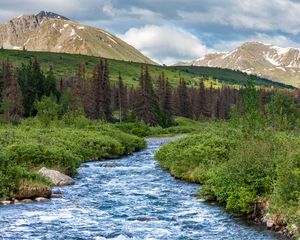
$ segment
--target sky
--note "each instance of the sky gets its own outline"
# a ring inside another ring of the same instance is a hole
[[[116,35],[133,46],[152,59],[163,64],[170,64],[180,61],[189,61],[214,51],[229,51],[248,41],[257,41],[274,44],[283,47],[293,47],[300,48],[300,0],[0,0],[0,23],[4,23],[17,16],[29,13],[37,13],[42,10],[54,12],[81,23],[104,29]]]

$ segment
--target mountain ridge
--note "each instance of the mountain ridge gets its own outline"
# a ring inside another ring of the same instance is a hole
[[[300,49],[296,48],[284,48],[273,45],[260,42],[247,42],[237,48],[228,52],[212,52],[190,62],[178,63],[174,66],[202,66],[226,68],[228,69],[237,70],[251,74],[255,74],[262,77],[271,79],[271,80],[291,85],[296,87],[300,87]]]
[[[104,30],[86,25],[78,23],[56,13],[42,11],[37,14],[27,14],[11,19],[7,24],[0,24],[0,46],[6,49],[11,49],[20,50],[24,49],[32,51],[42,51],[77,54],[88,55],[120,60],[146,63],[151,64],[157,64],[133,47],[114,35]]]

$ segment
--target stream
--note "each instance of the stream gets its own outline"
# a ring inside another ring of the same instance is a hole
[[[103,162],[95,162],[85,163],[79,168],[75,186],[55,187],[63,192],[63,198],[53,199],[47,202],[39,203],[11,205],[0,207],[0,239],[15,239],[19,240],[26,239],[93,239],[97,240],[108,239],[168,239],[175,240],[180,239],[184,240],[195,239],[213,240],[222,239],[254,240],[286,239],[260,225],[248,222],[240,217],[225,211],[224,207],[205,202],[193,196],[197,191],[200,185],[187,183],[173,178],[168,172],[160,168],[158,162],[153,159],[154,152],[158,150],[160,146],[171,139],[149,139],[147,149],[116,160],[106,160],[117,164],[116,168],[106,168],[102,167]]]

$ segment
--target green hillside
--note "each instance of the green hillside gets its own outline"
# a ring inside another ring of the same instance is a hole
[[[11,62],[17,65],[28,62],[30,58],[35,57],[39,60],[44,71],[46,72],[49,64],[53,65],[55,73],[57,77],[65,77],[73,75],[75,73],[77,64],[83,61],[86,63],[88,74],[91,75],[93,67],[99,61],[98,57],[75,54],[52,53],[48,52],[35,52],[12,50],[0,49],[0,62],[8,57]],[[173,67],[150,65],[149,68],[152,78],[156,79],[161,72],[164,72],[166,76],[171,82],[173,86],[176,86],[180,78],[184,78],[190,86],[198,83],[200,79],[205,79],[212,78],[206,81],[207,86],[211,81],[216,88],[224,84],[239,85],[243,84],[247,77],[247,74],[229,70],[205,67]],[[110,74],[113,81],[117,79],[119,71],[121,73],[125,83],[129,85],[136,86],[138,83],[140,72],[141,63],[128,62],[117,60],[109,60]],[[269,86],[284,87],[284,84],[275,83],[271,81],[257,77],[255,77],[255,84],[262,86]]]
[[[172,69],[186,73],[191,74],[194,76],[202,76],[205,78],[209,78],[216,79],[221,82],[234,85],[239,85],[246,81],[248,76],[250,76],[248,74],[237,70],[233,70],[214,67],[196,66],[174,66],[168,68]],[[269,80],[270,79],[262,78],[260,77],[255,75],[251,75],[253,79],[255,84],[259,86],[268,86],[272,85],[278,87],[283,87],[294,88],[291,86],[287,85]]]

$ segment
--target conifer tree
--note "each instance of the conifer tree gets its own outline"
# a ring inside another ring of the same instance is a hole
[[[10,121],[14,123],[18,121],[18,119],[22,116],[23,112],[23,108],[21,100],[22,98],[20,87],[17,78],[16,74],[16,70],[12,68],[12,67],[8,60],[7,61],[4,65],[4,69],[3,69],[5,73],[4,77],[4,81],[5,83],[2,95],[3,97],[3,112],[5,117]]]
[[[157,122],[155,111],[158,106],[158,103],[154,95],[154,93],[150,75],[148,70],[148,66],[146,66],[144,70],[143,66],[141,69],[140,84],[138,91],[138,94],[136,103],[135,110],[136,115],[139,120],[143,120],[146,123],[151,125],[155,125]]]
[[[177,90],[178,106],[178,111],[179,115],[187,118],[191,118],[191,105],[187,88],[186,83],[183,79],[181,79]]]
[[[79,109],[79,108],[83,106],[84,98],[84,86],[86,79],[85,80],[86,76],[85,64],[82,61],[78,66],[77,71],[74,78],[73,77],[72,90],[72,110],[75,111]]]
[[[107,60],[103,61],[101,59],[99,64],[95,65],[93,72],[93,76],[91,90],[93,92],[94,102],[94,112],[93,114],[95,119],[103,119],[108,121],[111,120],[112,116],[111,109],[111,90],[109,76],[109,71],[108,64]]]
[[[105,59],[103,65],[103,76],[101,80],[102,90],[102,101],[101,106],[103,109],[103,114],[102,118],[103,118],[108,121],[110,121],[112,118],[111,105],[111,89],[109,75],[109,68],[107,59]]]
[[[206,118],[210,117],[210,113],[208,108],[207,99],[206,89],[205,88],[204,83],[202,80],[199,85],[199,87],[197,95],[197,104],[196,102],[197,109],[196,111],[198,119],[201,116],[208,117]]]
[[[93,99],[94,107],[93,105],[92,117],[96,119],[100,119],[102,115],[104,114],[99,111],[101,111],[100,107],[101,105],[101,98],[103,94],[101,86],[102,73],[103,69],[102,64],[96,64],[94,67],[93,71],[93,75],[91,87],[91,98]],[[102,63],[102,62],[103,61],[99,62]]]
[[[119,118],[120,122],[126,118],[128,110],[127,92],[127,89],[123,82],[120,72],[119,74],[118,80],[117,95],[117,102],[119,113]]]
[[[53,67],[52,65],[49,65],[49,69],[47,75],[45,79],[44,86],[44,94],[42,95],[49,96],[51,95],[59,99],[60,95],[59,91],[57,89],[57,82],[54,74]]]

